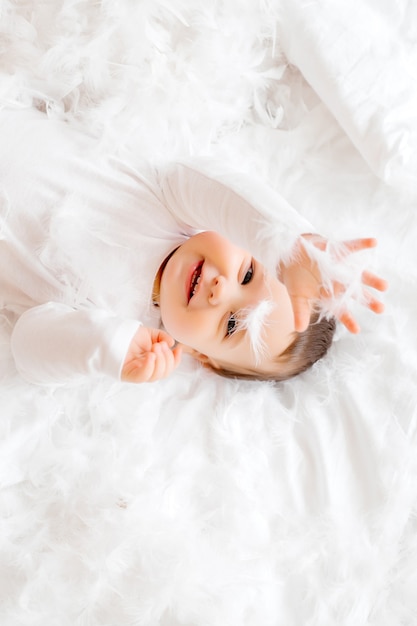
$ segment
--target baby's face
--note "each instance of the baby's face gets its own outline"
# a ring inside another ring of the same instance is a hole
[[[185,349],[204,361],[208,361],[213,367],[232,370],[238,373],[259,372],[267,373],[273,371],[273,358],[282,353],[293,340],[295,331],[291,302],[285,286],[275,277],[266,272],[264,266],[255,260],[249,252],[236,246],[215,232],[203,232],[192,237],[179,247],[167,262],[160,281],[159,304],[164,327]]]

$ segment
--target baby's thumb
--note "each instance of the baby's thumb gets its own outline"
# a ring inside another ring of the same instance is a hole
[[[295,331],[300,332],[304,332],[308,327],[310,322],[311,310],[310,303],[307,298],[296,296],[292,296],[291,301],[293,310]]]

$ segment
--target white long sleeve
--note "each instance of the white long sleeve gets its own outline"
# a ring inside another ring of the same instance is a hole
[[[107,375],[118,380],[120,376],[120,370],[130,342],[140,323],[134,320],[117,318],[102,310],[75,310],[65,305],[57,303],[47,303],[30,309],[20,317],[14,329],[11,345],[12,351],[18,371],[28,382],[39,384],[48,384],[77,381],[88,375]]]
[[[196,165],[174,164],[161,171],[159,181],[163,202],[179,222],[203,230],[215,230],[241,247],[248,250],[272,271],[276,268],[278,261],[287,258],[298,236],[304,232],[312,232],[312,225],[293,209],[284,198],[261,181],[235,173],[225,172],[221,165],[212,162],[200,161]]]

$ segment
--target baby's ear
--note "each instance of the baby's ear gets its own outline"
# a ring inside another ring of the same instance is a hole
[[[194,349],[190,349],[188,353],[203,364],[207,364],[210,362],[210,358],[206,355]]]
[[[191,348],[187,348],[186,351],[187,352],[205,366],[215,369],[220,369],[219,365],[212,359],[208,356],[196,350]]]

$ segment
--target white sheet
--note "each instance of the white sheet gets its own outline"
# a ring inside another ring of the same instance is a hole
[[[309,41],[289,23],[279,3],[176,1],[133,4],[127,0],[96,3],[68,1],[19,3],[2,0],[0,26],[3,36],[0,87],[1,101],[18,107],[35,103],[108,141],[141,155],[190,156],[210,152],[236,168],[264,176],[324,234],[338,237],[369,235],[378,237],[379,249],[366,257],[370,265],[390,281],[384,317],[376,317],[354,305],[363,331],[357,338],[340,329],[329,356],[306,374],[279,386],[223,380],[186,361],[170,380],[138,387],[86,383],[71,389],[42,389],[23,383],[12,366],[7,322],[0,317],[1,434],[0,439],[0,615],[2,625],[218,625],[255,626],[414,625],[417,613],[416,459],[417,297],[415,196],[411,184],[406,190],[377,178],[362,156],[380,174],[395,158],[400,170],[402,156],[382,123],[356,141],[358,113],[352,93],[343,102],[341,66],[336,67],[336,81],[328,81],[327,46],[321,47],[318,34],[335,14],[325,2],[316,2],[310,26],[315,52],[312,70],[330,85],[316,96],[295,67],[287,67],[278,52],[285,28],[301,41]],[[376,12],[395,43],[390,53],[392,112],[405,139],[415,137],[415,120],[397,108],[403,66],[396,50],[415,60],[412,3],[365,1],[361,10]],[[360,34],[354,6],[338,3],[347,29]],[[343,104],[342,130],[329,111],[331,97]],[[367,102],[359,78],[365,57],[355,64],[357,93]],[[415,163],[416,145],[409,142],[408,165]],[[349,53],[342,37],[337,62]],[[407,30],[394,30],[396,12]],[[377,144],[379,162],[370,159]],[[382,57],[375,47],[375,64]]]
[[[347,4],[330,0],[283,0],[280,40],[288,59],[298,67],[332,113],[375,173],[389,184],[400,189],[409,188],[412,193],[417,194],[415,175],[417,168],[417,6],[412,0],[402,1],[353,0]]]

